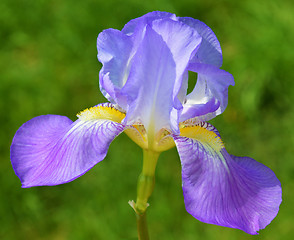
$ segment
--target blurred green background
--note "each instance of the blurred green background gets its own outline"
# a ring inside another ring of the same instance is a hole
[[[83,176],[68,184],[52,187],[42,187],[23,189],[11,166],[9,156],[9,148],[15,132],[23,123],[36,116],[44,114],[54,114],[65,115],[75,120],[75,114],[87,107],[106,101],[98,88],[98,72],[101,66],[96,59],[96,37],[103,29],[110,28],[120,29],[130,20],[153,10],[169,11],[181,16],[190,16],[201,20],[211,27],[221,43],[224,59],[223,68],[234,75],[236,85],[229,88],[229,104],[226,111],[211,122],[218,128],[229,152],[235,155],[250,156],[267,165],[274,171],[282,183],[283,191],[283,201],[278,215],[265,230],[261,230],[259,236],[251,236],[239,230],[205,224],[195,219],[185,211],[181,186],[181,171],[179,158],[176,149],[161,154],[156,173],[156,186],[150,201],[151,206],[148,210],[148,217],[151,239],[171,240],[214,239],[290,239],[294,232],[294,165],[293,156],[294,130],[293,126],[294,114],[294,52],[293,48],[294,36],[294,8],[293,1],[257,0],[239,1],[158,0],[149,1],[127,0],[112,1],[92,0],[75,1],[65,0],[1,0],[0,6],[0,111],[0,239],[16,240],[29,239],[71,240],[90,239],[136,239],[135,215],[126,202],[136,198],[136,181],[141,169],[141,150],[123,134],[114,141],[105,160],[100,163]]]

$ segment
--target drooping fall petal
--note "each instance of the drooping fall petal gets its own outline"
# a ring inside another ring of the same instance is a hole
[[[277,215],[281,201],[281,188],[280,183],[273,172],[269,168],[249,157],[235,157],[227,153],[219,136],[206,128],[198,126],[188,127],[181,132],[181,136],[174,136],[175,142],[180,156],[182,167],[182,175],[184,199],[186,208],[189,213],[200,221],[213,224],[240,229],[250,234],[257,234],[257,231],[266,227],[273,219]]]
[[[22,183],[22,187],[28,187],[46,185],[55,185],[65,183],[73,180],[83,174],[99,162],[105,158],[109,146],[112,140],[125,129],[121,124],[107,120],[92,120],[88,121],[78,120],[73,122],[65,116],[51,115],[45,115],[34,118],[22,125],[15,135],[11,147],[11,161],[16,174],[20,179]]]

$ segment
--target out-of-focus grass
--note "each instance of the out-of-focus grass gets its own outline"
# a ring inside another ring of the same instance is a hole
[[[153,10],[160,10],[173,12],[180,16],[189,16],[202,20],[213,29],[221,43],[224,57],[224,68],[235,76],[236,86],[229,89],[229,104],[225,113],[212,121],[221,133],[230,153],[241,156],[248,155],[272,168],[281,181],[283,188],[283,203],[276,219],[264,230],[260,231],[259,239],[289,239],[293,234],[294,198],[292,190],[294,186],[294,167],[293,154],[294,132],[293,128],[294,110],[294,70],[293,66],[294,52],[292,46],[294,39],[294,7],[292,1],[256,0],[240,1],[229,0],[223,1],[168,0],[140,1],[133,0],[117,1],[99,1],[89,0],[79,1],[17,0],[11,1],[5,0],[0,2],[0,107],[1,111],[0,132],[0,238],[9,240],[28,239],[136,239],[135,215],[127,204],[128,200],[135,199],[137,178],[141,167],[141,150],[124,135],[119,136],[113,143],[105,160],[100,163],[86,174],[73,182],[61,186],[21,189],[19,181],[12,169],[9,159],[9,147],[15,131],[26,121],[38,115],[47,114],[67,115],[74,120],[76,113],[85,108],[105,101],[98,89],[98,72],[101,66],[96,60],[96,37],[103,29],[111,27],[121,29],[127,21]],[[147,210],[151,239],[207,239],[256,239],[240,231],[202,223],[196,220],[185,211],[181,187],[181,169],[176,149],[162,153],[157,167],[155,191],[150,200],[151,207]]]

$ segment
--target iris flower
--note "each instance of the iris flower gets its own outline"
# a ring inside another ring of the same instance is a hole
[[[176,146],[182,166],[182,183],[185,205],[188,212],[202,222],[240,229],[250,234],[257,234],[258,230],[265,228],[277,214],[281,200],[281,189],[280,182],[269,168],[249,157],[236,157],[228,153],[218,131],[207,121],[222,113],[227,106],[229,85],[234,85],[232,74],[220,69],[222,62],[222,52],[219,42],[211,29],[201,21],[164,12],[151,12],[126,24],[122,30],[108,29],[100,33],[97,40],[98,59],[103,65],[99,75],[100,89],[109,102],[100,104],[80,112],[74,122],[65,116],[51,115],[38,116],[23,124],[16,133],[11,146],[11,160],[15,173],[19,177],[24,188],[46,185],[56,185],[69,182],[79,177],[105,158],[110,144],[116,136],[124,132],[143,149],[143,170],[139,178],[137,202],[130,202],[137,213],[144,213],[148,205],[147,201],[153,189],[155,167],[159,153]],[[187,94],[188,78],[189,71],[197,73],[197,82],[191,93]]]

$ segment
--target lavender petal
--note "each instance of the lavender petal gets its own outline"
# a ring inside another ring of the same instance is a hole
[[[52,185],[62,184],[73,180],[82,175],[99,162],[105,158],[109,146],[111,142],[117,135],[123,131],[123,127],[121,124],[104,120],[83,121],[79,120],[73,122],[66,117],[55,115],[45,115],[36,117],[22,125],[15,135],[11,147],[11,160],[15,173],[19,177],[24,188],[33,186]]]
[[[184,199],[187,211],[193,216],[202,222],[240,229],[250,234],[257,234],[257,231],[266,227],[273,219],[277,215],[281,201],[281,186],[279,181],[274,174],[269,168],[249,157],[236,157],[228,154],[224,147],[220,150],[196,137],[195,139],[175,135],[174,139],[180,156],[182,167],[182,175]]]

